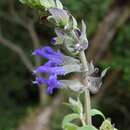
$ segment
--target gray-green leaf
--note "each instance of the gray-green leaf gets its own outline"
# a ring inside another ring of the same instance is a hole
[[[64,65],[68,65],[79,64],[81,62],[79,60],[73,57],[64,55],[62,56],[64,63]]]
[[[110,119],[106,119],[106,121],[105,119],[100,128],[100,130],[114,130],[114,128],[112,124],[111,125],[111,120]]]
[[[56,6],[54,0],[40,0],[41,5],[46,8],[49,9],[47,8],[55,7]]]
[[[61,2],[59,1],[61,0],[56,0],[56,4],[59,9],[63,9],[63,6]]]
[[[102,78],[106,75],[107,71],[111,68],[109,67],[104,70],[103,71],[101,74],[101,78]]]
[[[67,124],[70,123],[72,123],[70,122],[76,119],[79,119],[80,117],[80,115],[75,113],[72,114],[66,115],[63,120],[62,125],[63,130],[65,127],[66,129]]]
[[[82,89],[86,87],[82,84],[81,83],[79,80],[60,80],[61,84],[62,82],[63,88],[66,87],[67,87],[73,91],[78,92],[82,90]]]
[[[65,126],[64,130],[78,130],[78,126],[74,124],[70,123],[69,123]]]
[[[64,26],[68,24],[69,19],[69,15],[68,15],[66,10],[61,9],[57,8],[50,8],[49,11],[55,21],[57,26]]]
[[[99,115],[103,117],[105,120],[105,118],[104,114],[100,111],[96,109],[91,109],[91,116]]]
[[[63,68],[65,72],[65,75],[73,72],[81,72],[81,65],[79,64],[72,64],[70,65],[64,65]]]
[[[94,126],[90,125],[88,125],[78,128],[78,130],[97,130]]]

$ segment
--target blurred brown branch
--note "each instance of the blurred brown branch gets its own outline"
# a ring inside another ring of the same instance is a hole
[[[99,61],[103,54],[106,50],[110,44],[112,40],[114,37],[114,36],[119,28],[125,23],[130,16],[130,5],[126,5],[122,7],[122,6],[117,7],[117,6],[111,11],[110,12],[103,20],[99,25],[99,26],[95,35],[91,41],[91,47],[90,47],[88,55],[89,59],[93,59],[95,61],[93,62]]]
[[[10,15],[5,13],[6,12],[0,12],[0,18],[17,25],[22,27],[26,30],[28,34],[31,39],[31,40],[30,44],[31,42],[33,46],[33,50],[34,50],[40,47],[40,41],[38,35],[36,31],[35,25],[34,25],[37,19],[35,15],[33,17],[29,18],[28,18],[24,13],[23,18],[19,16],[19,13],[18,15],[17,11],[14,6],[14,2],[12,2],[11,5],[10,11]],[[39,88],[40,104],[43,105],[44,103],[44,106],[47,102],[47,95],[43,94],[45,91],[45,85],[41,85]],[[40,66],[42,64],[41,59],[41,58],[37,56],[33,57],[35,58],[35,67]],[[31,68],[30,67],[31,71],[31,73],[33,69]],[[8,40],[8,42],[12,42],[10,41]],[[11,45],[13,46],[16,44]],[[20,51],[20,46],[19,49]]]
[[[129,4],[127,5],[128,4],[121,6],[116,6],[110,11],[108,15],[104,17],[103,21],[100,24],[99,22],[99,26],[97,30],[97,31],[91,41],[91,45],[88,54],[89,59],[93,59],[95,63],[96,62],[99,61],[102,57],[104,53],[108,48],[115,35],[118,30],[130,17],[130,6]],[[120,71],[119,70],[115,70],[109,75],[105,81],[105,82],[99,93],[95,96],[94,101],[95,99],[96,104],[99,104],[105,94],[109,88],[111,85],[112,87],[113,82],[116,83],[119,78]]]
[[[30,35],[33,45],[33,48],[36,49],[40,47],[40,41],[36,32],[34,25],[30,23],[28,26],[28,31]],[[41,61],[40,57],[35,57],[35,62],[36,66],[37,66],[41,65]]]
[[[23,63],[30,72],[32,72],[33,68],[34,68],[31,62],[26,55],[23,49],[17,45],[13,43],[12,42],[1,35],[0,36],[0,44],[1,44],[10,49],[19,55],[20,58]]]
[[[60,94],[56,96],[50,104],[50,105],[46,107],[41,109],[37,114],[37,115],[34,116],[32,120],[31,118],[29,122],[25,122],[24,124],[22,123],[20,127],[16,129],[19,130],[50,130],[50,126],[51,118],[53,113],[58,107],[61,103],[61,102],[63,99],[63,95]]]
[[[40,47],[40,41],[36,32],[35,27],[33,23],[29,23],[28,26],[28,28],[27,28],[31,38],[33,44],[33,48],[36,49]],[[43,105],[47,104],[48,98],[48,97],[45,93],[44,95],[45,91],[45,85],[41,85],[39,88],[40,103],[42,105]],[[35,57],[35,65],[36,67],[41,65],[42,64],[41,59],[40,57],[36,56]]]

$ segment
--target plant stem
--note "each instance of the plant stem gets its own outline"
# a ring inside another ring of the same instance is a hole
[[[91,110],[91,103],[89,90],[86,90],[85,93],[85,113],[87,117],[86,118],[86,123],[90,125],[92,124],[91,115],[90,116]]]
[[[82,113],[80,117],[81,122],[84,127],[86,124],[85,119],[83,113]]]
[[[85,109],[86,119],[86,123],[90,125],[92,124],[90,112],[91,110],[91,103],[89,90],[86,89],[85,94]],[[80,56],[80,57],[83,67],[84,71],[83,69],[84,72],[88,71],[88,64],[84,51],[81,51]],[[87,85],[87,81],[85,77],[83,81],[84,85]]]

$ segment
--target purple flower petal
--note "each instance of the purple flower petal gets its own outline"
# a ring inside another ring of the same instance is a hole
[[[44,64],[44,66],[51,67],[58,67],[60,65],[56,63],[58,62],[54,62],[50,60],[48,62]]]
[[[58,64],[63,64],[62,58],[62,54],[59,52],[54,51],[52,48],[47,46],[48,47],[40,48],[41,49],[36,49],[33,53],[33,55],[38,55],[50,60]]]
[[[48,83],[48,87],[47,92],[50,94],[52,94],[54,91],[55,90],[59,88],[60,88],[60,83],[57,79],[57,75],[51,75],[49,78]]]
[[[57,37],[53,37],[51,40],[51,44],[54,45],[55,45]]]
[[[45,66],[42,66],[38,67],[35,71],[34,69],[34,74],[39,73],[47,73],[51,74],[64,75],[64,73],[65,73],[63,68],[61,67],[51,67]]]
[[[43,84],[47,84],[47,79],[45,79],[41,77],[36,77],[36,80],[32,82],[35,84],[39,85]]]
[[[32,53],[35,55],[43,56],[44,57],[48,59],[48,57],[46,56],[50,55],[55,56],[60,58],[61,56],[62,55],[58,52],[54,51],[51,47],[47,46],[39,49],[37,49]]]
[[[32,83],[40,85],[42,84],[46,84],[48,87],[47,92],[50,94],[52,94],[56,88],[57,90],[61,85],[62,84],[58,81],[57,76],[58,75],[64,75],[65,72],[62,66],[64,61],[63,60],[63,54],[57,51],[57,52],[55,51],[51,48],[47,46],[47,47],[42,48],[38,49],[36,49],[33,53],[34,55],[38,55],[43,57],[49,60],[48,61],[47,63],[46,63],[42,66],[40,66],[33,71],[33,74],[42,73],[46,73],[50,75],[49,78],[50,79],[46,79],[41,77],[37,77],[35,81]]]

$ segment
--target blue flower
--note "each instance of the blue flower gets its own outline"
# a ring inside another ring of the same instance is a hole
[[[55,74],[58,75],[64,75],[64,73],[65,73],[63,68],[61,67],[52,67],[44,66],[45,65],[38,67],[35,71],[34,69],[34,74],[41,73]]]
[[[53,37],[51,40],[51,44],[54,45],[55,45],[57,37]]]
[[[48,87],[47,92],[50,94],[52,94],[54,91],[55,90],[61,87],[61,85],[60,81],[57,80],[57,75],[50,75],[49,79],[47,83]]]
[[[47,84],[47,79],[40,77],[36,77],[35,81],[33,81],[33,84],[41,85],[42,84]]]
[[[57,76],[60,75],[64,75],[65,73],[65,72],[62,66],[63,64],[62,56],[63,56],[60,52],[56,51],[54,51],[50,46],[49,48],[48,46],[43,48],[37,49],[33,52],[33,55],[37,55],[42,57],[48,59],[48,63],[47,61],[44,65],[40,66],[33,71],[34,74],[45,73],[43,74],[48,74],[48,79],[41,77],[36,77],[36,80],[32,83],[40,85],[42,84],[46,84],[48,87],[47,91],[50,95],[51,94],[53,93],[55,89],[57,89],[61,87],[61,84],[59,80],[58,82]]]
[[[36,55],[37,55],[47,59],[50,60],[52,60],[50,61],[58,64],[63,64],[62,58],[62,54],[59,52],[54,51],[52,48],[47,46],[47,47],[42,48],[38,49],[37,49],[31,54]]]
[[[48,86],[47,90],[48,94],[52,94],[54,91],[55,90],[61,87],[63,85],[59,82],[61,81],[58,81],[57,76],[58,75],[52,74],[49,76],[49,79],[46,79],[42,77],[36,77],[36,79],[37,80],[33,81],[33,83],[38,85],[45,84]]]

